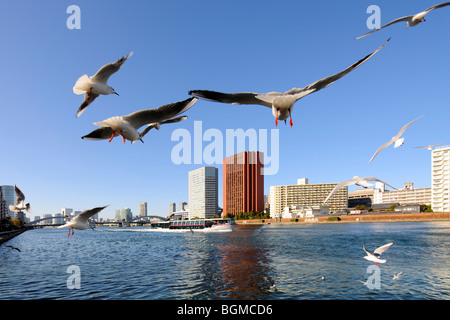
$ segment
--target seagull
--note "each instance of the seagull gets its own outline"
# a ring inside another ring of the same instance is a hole
[[[370,163],[380,151],[392,144],[394,143],[394,148],[397,148],[403,145],[404,141],[404,138],[400,138],[401,136],[410,125],[414,122],[423,117],[423,115],[418,118],[410,122],[401,128],[401,129],[397,134],[396,136],[392,137],[390,141],[387,142],[380,147],[379,148],[372,157],[369,162],[370,165]]]
[[[364,37],[375,32],[391,25],[399,22],[406,21],[407,23],[407,28],[416,26],[420,23],[424,21],[426,22],[425,17],[430,11],[450,5],[450,2],[443,2],[445,3],[438,4],[431,7],[417,14],[403,17],[394,20],[388,23],[377,29],[371,31],[361,36],[356,38],[357,39],[363,38]]]
[[[402,272],[400,272],[397,274],[394,273],[393,278],[393,280],[399,280],[402,275]]]
[[[380,259],[381,254],[391,247],[394,243],[389,243],[387,244],[382,246],[376,249],[373,254],[366,250],[365,246],[363,244],[363,249],[366,253],[367,255],[363,257],[364,259],[374,262],[375,264],[379,263],[378,264],[384,263],[387,261],[383,259]]]
[[[123,136],[123,141],[125,144],[125,140],[129,140],[133,143],[139,140],[143,142],[142,138],[147,132],[153,128],[159,129],[161,124],[179,122],[187,119],[187,116],[172,118],[186,111],[194,105],[198,99],[193,97],[192,97],[182,101],[161,106],[157,108],[137,111],[125,116],[115,116],[93,124],[101,127],[82,137],[82,139],[93,140],[103,140],[109,138],[109,142],[111,142],[113,138],[119,135]],[[147,126],[142,132],[138,132],[138,129],[146,124]]]
[[[259,93],[248,92],[234,93],[227,93],[205,90],[192,90],[188,93],[195,97],[211,101],[226,103],[250,105],[260,105],[268,107],[272,109],[272,113],[276,120],[275,121],[276,127],[278,124],[278,120],[286,120],[289,116],[290,120],[289,122],[292,128],[293,124],[291,115],[295,103],[303,97],[327,87],[353,70],[369,59],[379,51],[390,39],[389,39],[376,50],[346,69],[338,73],[314,82],[303,88],[294,88],[283,93],[279,92]]]
[[[324,202],[325,203],[339,190],[344,187],[347,186],[354,184],[360,186],[364,188],[367,188],[372,186],[372,184],[370,184],[366,181],[378,181],[392,188],[393,189],[397,190],[396,188],[391,186],[385,182],[374,177],[367,177],[363,178],[358,176],[354,176],[353,179],[344,181],[337,184],[335,187],[328,196]]]
[[[59,228],[63,228],[67,227],[69,228],[69,232],[67,236],[68,237],[72,234],[73,236],[74,232],[74,229],[80,230],[93,229],[88,223],[88,219],[108,206],[104,206],[102,207],[98,207],[88,210],[83,211],[70,221],[63,225],[58,227]]]
[[[6,247],[8,247],[12,249],[17,250],[19,252],[21,252],[21,250],[16,247],[10,246],[12,245],[6,245]]]
[[[30,203],[24,203],[25,199],[25,197],[22,191],[15,185],[16,200],[16,204],[14,205],[9,205],[9,209],[12,211],[18,212],[22,210],[26,210],[29,211],[30,209]]]
[[[86,74],[80,77],[76,82],[73,88],[73,92],[78,95],[84,94],[84,101],[80,106],[77,112],[77,117],[79,117],[85,110],[100,94],[105,95],[114,94],[119,95],[112,87],[107,84],[107,82],[110,76],[119,70],[127,59],[132,56],[133,52],[131,52],[126,56],[122,57],[115,62],[107,64],[100,68],[94,76],[88,77]]]
[[[414,147],[417,148],[426,148],[431,151],[433,147],[435,147],[443,144],[433,144],[435,145],[422,146]]]

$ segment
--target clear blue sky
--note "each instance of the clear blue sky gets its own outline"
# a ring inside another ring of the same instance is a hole
[[[369,61],[332,85],[297,102],[293,114],[294,127],[279,125],[280,168],[277,174],[265,177],[265,194],[269,193],[270,185],[296,184],[297,178],[309,178],[310,183],[340,182],[355,176],[375,176],[400,189],[405,182],[413,182],[416,188],[431,186],[431,153],[415,146],[450,142],[449,120],[450,88],[450,41],[450,7],[430,12],[425,23],[407,30],[404,23],[394,25],[360,40],[354,38],[367,32],[367,6],[374,4],[380,6],[382,24],[399,17],[419,12],[435,4],[437,0],[329,1],[241,1],[180,0],[174,1],[76,1],[11,1],[0,4],[1,52],[2,69],[0,80],[1,100],[0,185],[19,185],[33,209],[29,216],[59,212],[63,206],[79,210],[110,204],[99,216],[112,218],[116,209],[128,207],[137,215],[139,201],[147,201],[150,214],[167,215],[169,202],[188,201],[188,172],[207,164],[175,165],[171,159],[171,151],[177,142],[171,141],[172,131],[182,127],[193,133],[194,121],[202,121],[203,130],[217,129],[224,133],[226,129],[276,129],[270,109],[258,106],[237,106],[199,100],[186,114],[190,118],[181,123],[162,126],[160,131],[151,131],[145,138],[145,143],[124,144],[117,138],[110,143],[106,141],[85,141],[80,138],[97,127],[92,123],[107,118],[186,99],[191,89],[206,89],[227,92],[252,91],[256,92],[283,91],[303,86],[342,70],[374,50],[390,37],[391,41]],[[82,74],[92,75],[103,65],[131,52],[135,53],[108,82],[121,96],[100,96],[79,119],[74,115],[83,99],[71,90]],[[384,149],[369,166],[369,160],[378,147],[395,135],[402,126],[421,115],[426,115],[406,130],[404,147]],[[81,30],[68,30],[66,8],[73,3],[81,8]],[[222,205],[222,167],[219,163],[219,205]]]

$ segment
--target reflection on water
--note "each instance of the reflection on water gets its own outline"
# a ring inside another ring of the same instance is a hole
[[[95,231],[80,231],[67,239],[65,229],[39,229],[26,232],[6,243],[19,248],[21,252],[0,245],[0,299],[269,299],[450,299],[449,249],[450,245],[450,222],[416,223],[370,223],[352,224],[239,226],[232,233],[164,233],[150,232],[145,228],[99,228]],[[371,264],[364,259],[363,244],[372,249],[389,242],[395,243],[383,256],[388,262],[381,266],[381,290],[368,289],[363,283],[369,276],[367,269]],[[67,288],[67,267],[77,265],[81,271],[81,290],[71,290]],[[393,273],[404,272],[401,280],[393,281]]]

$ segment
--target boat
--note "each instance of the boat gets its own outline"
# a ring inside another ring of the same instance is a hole
[[[154,231],[181,232],[228,232],[233,231],[233,228],[236,224],[235,220],[231,218],[214,218],[212,219],[204,219],[182,220],[175,220],[156,222],[151,222],[151,230]]]

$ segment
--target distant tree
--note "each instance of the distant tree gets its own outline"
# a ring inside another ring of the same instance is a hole
[[[397,206],[398,205],[392,204],[394,205],[390,206],[389,211],[394,211]]]

